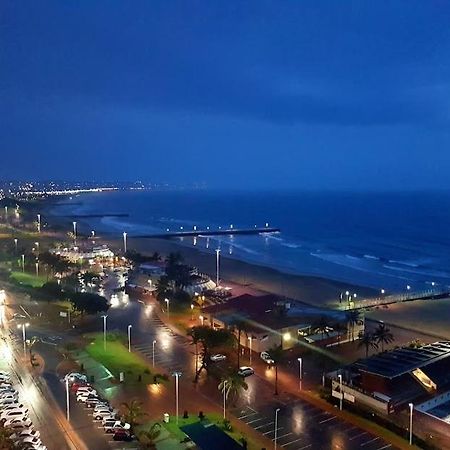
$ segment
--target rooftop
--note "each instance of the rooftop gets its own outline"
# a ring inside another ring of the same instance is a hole
[[[450,357],[450,341],[440,341],[417,348],[405,347],[382,353],[357,361],[352,365],[360,371],[377,375],[390,379],[396,377],[409,373],[415,369],[425,367],[443,360]]]

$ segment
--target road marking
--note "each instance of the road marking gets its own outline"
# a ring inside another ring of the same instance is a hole
[[[383,450],[391,447],[392,445],[390,444],[388,444],[384,446],[377,449],[378,450]]]
[[[302,450],[312,447],[312,444],[309,444],[305,446],[300,448],[301,449],[296,449],[298,450]]]
[[[286,433],[277,437],[277,440],[281,439],[285,437],[289,436],[293,434],[293,432],[288,432],[290,433]],[[271,440],[274,441],[274,438]]]
[[[262,417],[262,418],[257,419],[247,422],[243,421],[248,425],[261,420],[265,420],[267,419],[266,417]]]
[[[367,445],[375,441],[380,439],[380,437],[376,437],[372,439],[361,444],[360,446],[362,447]]]
[[[350,440],[350,441],[355,439],[359,437],[361,437],[367,434],[370,434],[367,432],[362,432],[348,439]]]
[[[258,414],[257,412],[251,412],[251,413],[241,416],[240,416],[237,418],[241,420],[248,417],[249,417],[253,415]]]
[[[267,435],[271,433],[274,433],[275,431],[274,429],[263,433],[263,435]],[[283,429],[284,429],[284,427],[281,427],[277,428],[277,431]]]
[[[332,417],[319,422],[321,424],[328,422],[337,418],[336,416],[332,416]]]
[[[302,438],[298,438],[294,440],[284,444],[282,444],[282,447],[285,447],[297,442],[301,441],[304,438],[300,437]]]
[[[254,428],[256,430],[260,429],[261,428],[265,427],[269,425],[274,425],[274,423],[276,422],[272,421],[267,423]]]

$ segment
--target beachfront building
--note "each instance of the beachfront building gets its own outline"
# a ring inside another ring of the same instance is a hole
[[[201,316],[202,323],[216,328],[229,328],[234,329],[241,328],[241,346],[250,348],[256,352],[262,352],[279,345],[285,350],[295,347],[304,343],[328,347],[350,340],[350,328],[357,337],[364,329],[364,322],[349,325],[346,313],[339,311],[310,307],[299,302],[283,299],[274,295],[252,296],[254,295],[245,294],[231,299],[226,302],[208,306],[202,309]]]
[[[93,264],[97,260],[112,260],[115,256],[113,251],[111,251],[107,245],[102,245],[100,246],[94,246],[90,248],[81,248],[77,246],[63,248],[53,249],[49,251],[53,253],[64,257],[70,261],[74,263],[83,262],[87,261]]]

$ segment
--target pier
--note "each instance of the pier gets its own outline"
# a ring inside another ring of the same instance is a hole
[[[182,230],[178,231],[168,231],[165,233],[160,233],[156,234],[129,236],[129,238],[158,239],[182,238],[185,237],[203,237],[212,236],[235,235],[255,235],[271,233],[277,233],[281,231],[280,228],[272,227],[261,227],[259,228],[241,229],[233,228],[210,230],[211,229],[201,230],[197,230],[195,229],[187,231]]]

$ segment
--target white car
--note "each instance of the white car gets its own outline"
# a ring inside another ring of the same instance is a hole
[[[103,427],[106,433],[113,433],[115,430],[120,429],[124,429],[128,430],[131,427],[129,423],[125,423],[117,420],[108,420],[103,423]]]
[[[5,391],[0,393],[0,403],[1,403],[7,400],[17,400],[18,398],[18,393],[16,392],[9,391]]]
[[[118,415],[118,411],[114,410],[106,409],[105,409],[98,411],[94,411],[94,412],[93,416],[95,420],[103,420],[106,418],[112,418],[116,419]]]
[[[13,440],[26,438],[27,437],[40,437],[40,431],[29,428],[24,428],[26,429],[19,430],[15,433],[10,436]]]
[[[0,420],[2,421],[6,421],[13,418],[18,418],[23,420],[28,418],[28,409],[27,411],[19,410],[13,410],[9,411],[1,412],[0,416]]]
[[[13,387],[9,385],[10,386],[0,386],[0,394],[3,393],[13,393],[17,392]]]
[[[25,444],[30,444],[34,446],[38,446],[42,444],[42,442],[40,438],[35,436],[28,436],[30,437],[25,437],[20,441]]]
[[[245,366],[241,366],[243,367],[240,367],[237,373],[239,375],[243,377],[247,377],[253,375],[254,373],[254,369],[250,367]]]
[[[83,393],[96,393],[96,390],[91,386],[81,386],[76,390],[77,395]]]
[[[261,352],[260,356],[263,361],[270,365],[274,365],[275,362],[274,361],[270,356],[268,352],[262,351],[264,352]]]
[[[78,395],[77,396],[76,398],[77,402],[85,403],[89,400],[96,397],[98,395],[95,393],[86,393]]]
[[[72,373],[68,373],[64,378],[64,382],[67,378],[70,382],[84,381],[83,382],[87,383],[87,376],[83,374],[75,372],[70,372]]]
[[[99,403],[94,406],[93,410],[95,411],[105,409],[113,409],[107,401],[103,401],[99,400]]]
[[[3,412],[4,411],[18,409],[26,409],[24,405],[17,402],[15,403],[11,403],[13,404],[6,405],[1,408]]]
[[[213,362],[217,362],[226,360],[226,356],[222,354],[215,354],[210,357],[210,360]]]
[[[32,427],[32,421],[28,418],[23,419],[19,418],[14,418],[10,419],[7,419],[3,425],[6,428],[10,428],[15,430],[22,429],[27,429],[31,427]]]

